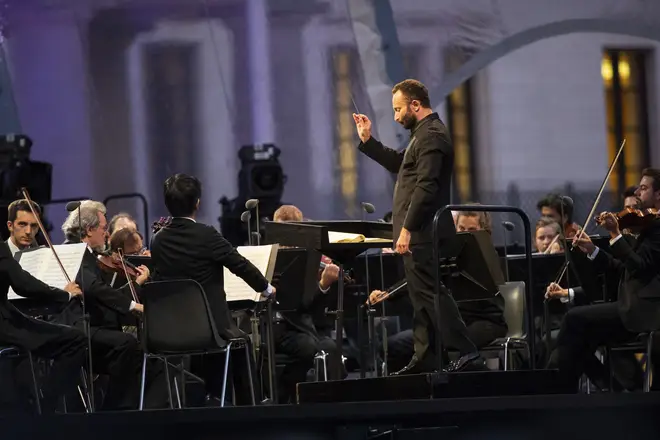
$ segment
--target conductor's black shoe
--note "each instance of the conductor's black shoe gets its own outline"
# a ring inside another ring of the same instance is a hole
[[[465,355],[456,360],[451,362],[443,371],[449,373],[465,371],[483,371],[487,370],[486,362],[482,356],[477,352]]]

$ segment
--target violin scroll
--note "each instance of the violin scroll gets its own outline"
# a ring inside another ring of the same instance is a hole
[[[163,229],[170,225],[172,220],[172,217],[162,217],[157,221],[153,222],[152,227],[152,234],[155,234],[162,229]]]

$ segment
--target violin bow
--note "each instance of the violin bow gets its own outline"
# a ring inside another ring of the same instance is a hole
[[[626,139],[624,138],[620,145],[617,153],[611,164],[589,213],[582,228],[578,229],[575,237],[579,239],[585,231],[593,217],[610,177],[616,165],[626,143]],[[567,258],[554,282],[558,284],[566,272],[569,262]],[[575,240],[572,245],[571,250],[577,246]]]
[[[121,263],[124,274],[126,277],[132,297],[136,304],[139,304],[140,302],[132,280],[128,272],[122,249],[117,249],[118,256]]]
[[[71,279],[67,273],[57,253],[54,248],[49,236],[41,221],[40,217],[37,213],[34,207],[33,202],[28,192],[27,188],[21,188],[22,196],[28,201],[28,205],[33,215],[37,221],[38,226],[54,256],[67,282],[67,283],[71,283]]]

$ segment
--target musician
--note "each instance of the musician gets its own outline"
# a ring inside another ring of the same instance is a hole
[[[35,237],[39,231],[39,226],[37,220],[31,210],[28,200],[24,199],[20,199],[12,202],[8,208],[8,217],[7,226],[10,233],[7,243],[13,255],[20,251],[38,247]],[[37,214],[41,216],[41,209],[36,202],[32,202],[32,206]]]
[[[561,236],[561,226],[553,217],[542,217],[536,222],[534,239],[536,248],[539,253],[548,254],[553,254],[563,252]]]
[[[462,318],[466,324],[469,337],[479,348],[489,345],[495,339],[506,336],[508,329],[503,315],[504,307],[504,299],[499,295],[493,299],[482,301],[469,301],[457,303]],[[413,351],[413,330],[404,330],[388,338],[388,365],[394,368],[400,368],[402,363],[409,359]],[[484,230],[492,235],[492,225],[489,213],[472,211],[457,211],[456,222],[456,232],[464,232]],[[382,292],[375,290],[370,295],[370,301],[375,301]],[[389,290],[394,290],[395,286]]]
[[[14,346],[30,351],[36,357],[54,361],[48,379],[41,389],[43,396],[41,402],[43,412],[55,412],[59,396],[74,388],[79,378],[80,367],[84,365],[86,357],[86,339],[84,333],[72,327],[52,324],[31,318],[23,314],[10,303],[7,296],[10,285],[18,295],[39,300],[47,303],[56,302],[64,305],[77,300],[81,293],[79,286],[72,282],[62,290],[50,287],[23,270],[13,257],[8,244],[0,242],[0,291],[4,292],[0,298],[0,346]],[[30,372],[27,361],[20,364],[16,369],[20,372]]]
[[[432,111],[427,88],[420,81],[409,79],[394,85],[392,101],[395,121],[401,124],[410,131],[411,138],[407,148],[399,152],[386,147],[371,136],[372,122],[363,114],[353,114],[360,141],[358,149],[391,172],[398,174],[393,201],[393,239],[396,244],[396,251],[402,255],[409,293],[414,309],[415,319],[415,353],[410,362],[400,373],[422,372],[434,369],[426,352],[433,351],[429,339],[429,330],[441,333],[443,345],[453,347],[461,353],[461,357],[447,366],[447,371],[457,371],[467,368],[484,368],[485,362],[470,339],[455,302],[445,290],[441,288],[440,311],[443,318],[438,329],[434,301],[434,271],[432,261],[432,222],[437,210],[450,203],[452,173],[454,154],[448,131],[437,114]]]
[[[295,312],[283,313],[278,313],[279,319],[274,328],[275,351],[287,355],[291,360],[285,367],[280,378],[280,403],[295,402],[295,388],[297,383],[306,381],[307,373],[313,365],[313,361],[316,354],[322,351],[328,354],[326,361],[329,366],[333,363],[332,358],[339,355],[336,342],[327,335],[323,335],[318,333],[309,309],[303,309]],[[325,294],[338,279],[339,271],[338,266],[328,262],[320,275],[317,293]],[[303,215],[299,208],[293,205],[283,205],[274,212],[273,221],[278,222],[285,222],[290,221],[299,222],[303,221]],[[342,379],[333,377],[334,369],[329,368],[327,373],[330,379]]]
[[[110,237],[109,246],[110,244],[110,251],[115,253],[121,250],[125,256],[144,256],[147,251],[144,246],[143,237],[137,230],[130,228],[122,228],[115,231]]]
[[[114,232],[124,228],[129,228],[136,231],[138,230],[136,220],[129,214],[124,212],[120,212],[112,217],[108,225],[108,232],[111,237]]]
[[[637,190],[637,186],[632,186],[627,188],[624,192],[623,197],[623,201],[624,209],[639,209],[640,202],[638,198],[635,194]]]
[[[180,279],[192,279],[200,283],[206,293],[220,336],[226,340],[241,338],[250,341],[246,334],[240,331],[231,317],[224,290],[223,267],[227,268],[241,278],[256,291],[267,297],[274,295],[276,290],[253,264],[242,256],[214,227],[199,223],[195,219],[199,207],[202,191],[202,184],[196,177],[183,174],[175,174],[166,180],[164,186],[165,205],[172,216],[171,222],[153,236],[151,246],[155,280]],[[206,383],[209,404],[213,404],[213,400],[221,396],[224,355],[207,355],[204,360],[203,373]],[[237,404],[252,404],[246,374],[247,362],[243,354],[231,357],[234,386]],[[252,371],[257,371],[253,364]],[[255,382],[255,390],[259,389]]]
[[[98,201],[86,200],[75,210],[70,212],[62,227],[67,243],[86,243],[89,251],[84,254],[81,268],[76,280],[83,288],[86,310],[90,317],[91,337],[93,365],[95,372],[108,375],[109,380],[102,410],[138,409],[140,374],[142,363],[142,351],[137,340],[133,335],[123,332],[120,323],[123,316],[133,314],[140,315],[143,311],[143,306],[133,300],[128,284],[121,289],[112,288],[105,282],[95,253],[101,253],[106,245],[108,225],[105,215],[106,207]],[[146,406],[151,407],[163,407],[163,394],[164,384],[156,385],[162,379],[160,370],[150,369],[149,391],[146,396]],[[61,318],[77,326],[83,327],[82,310],[79,306],[70,310]],[[149,269],[141,265],[138,269],[139,274],[134,283],[139,287],[149,278]]]
[[[490,234],[492,234],[492,222],[490,214],[486,212],[466,211],[457,211],[455,219],[456,227],[457,232],[467,232],[483,230],[487,231]]]
[[[611,255],[594,245],[586,234],[580,234],[574,241],[593,263],[598,268],[603,271],[620,271],[622,274],[617,301],[571,308],[564,318],[558,338],[557,347],[550,360],[550,367],[557,367],[569,382],[576,385],[578,379],[584,371],[584,367],[598,346],[602,344],[624,342],[635,338],[638,333],[660,329],[660,220],[654,220],[642,231],[633,246],[628,239],[623,239],[617,219],[613,214],[603,213],[600,217],[603,227],[610,233]],[[642,209],[652,208],[660,209],[660,169],[650,168],[643,170],[640,184],[635,193],[640,200]]]
[[[571,198],[554,193],[550,193],[540,200],[537,204],[537,209],[541,212],[541,216],[553,218],[558,223],[564,227],[565,233],[567,238],[572,238],[579,229],[579,226],[573,222],[574,205]]]

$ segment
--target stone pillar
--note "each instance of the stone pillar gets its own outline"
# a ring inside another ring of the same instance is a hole
[[[275,141],[275,133],[272,100],[271,77],[270,46],[269,36],[270,32],[270,26],[268,18],[268,9],[267,0],[246,0],[246,13],[248,60],[248,73],[250,80],[250,89],[253,143],[270,143]]]
[[[9,18],[7,42],[9,65],[21,130],[33,139],[32,159],[51,163],[53,167],[53,199],[95,195],[92,167],[91,129],[89,116],[90,102],[86,72],[87,64],[79,28],[85,28],[87,18],[86,14],[63,11],[30,10],[25,5],[25,10],[17,11]],[[62,238],[59,228],[66,214],[63,206],[54,206],[46,212],[53,226],[53,242],[60,242]]]

